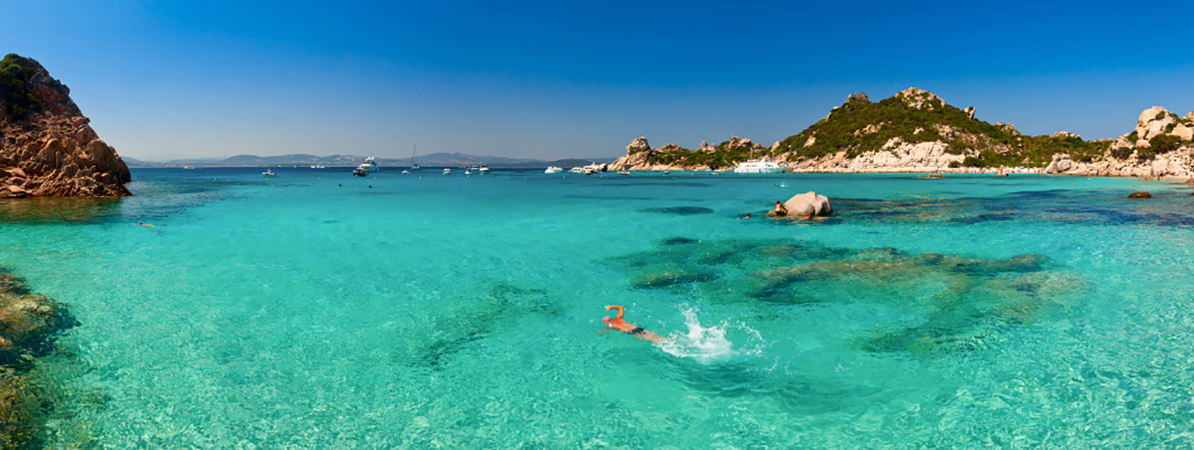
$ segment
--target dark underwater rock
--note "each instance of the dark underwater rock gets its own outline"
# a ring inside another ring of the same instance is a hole
[[[1151,193],[1147,192],[1134,192],[1127,197],[1130,198],[1152,198],[1152,197]]]
[[[62,330],[75,325],[75,321],[60,304],[44,296],[29,292],[22,279],[0,268],[0,448],[41,448],[41,442],[39,437],[44,431],[47,418],[53,409],[52,390],[30,379],[29,374],[35,367],[38,357],[45,356],[55,350],[54,341]]]
[[[668,207],[650,208],[643,210],[646,212],[651,212],[669,214],[684,216],[690,215],[709,214],[715,212],[710,208],[687,206],[680,206],[678,207]]]

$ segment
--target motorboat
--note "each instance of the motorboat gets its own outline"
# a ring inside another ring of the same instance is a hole
[[[376,159],[372,156],[366,158],[365,162],[359,165],[358,168],[367,172],[377,172],[379,169],[379,167],[375,160]]]
[[[352,173],[355,176],[363,177],[367,176],[367,173],[363,168],[359,167],[353,170]]]
[[[471,175],[472,171],[472,169],[470,168],[466,168],[465,176],[466,175]]]
[[[553,166],[549,166],[545,171],[544,173],[547,174],[553,174],[562,173],[563,169],[560,167]]]
[[[271,178],[279,176],[270,169],[266,169],[268,170],[262,173],[263,174],[265,178]]]
[[[404,174],[408,174],[411,173],[407,170],[404,170],[400,173]]]
[[[582,173],[585,175],[590,175],[595,171],[591,168],[586,167],[582,169]]]
[[[313,165],[309,167],[312,169],[324,169],[325,167],[326,166],[318,165]]]
[[[617,173],[621,175],[631,175],[630,171],[629,171],[625,169],[622,169],[617,171]]]
[[[736,164],[734,171],[736,173],[761,173],[765,174],[774,173],[782,173],[787,171],[786,167],[777,164],[764,158],[759,159],[752,159]]]
[[[451,169],[449,168],[444,168],[442,174],[443,175],[448,175],[451,173]]]
[[[488,166],[483,164],[478,170],[479,170],[479,173],[484,174],[486,174],[490,172],[490,169],[487,167]]]
[[[670,174],[670,170],[666,169],[663,172],[664,175]]]
[[[570,169],[571,174],[572,173],[575,173],[580,174],[584,172],[584,168],[580,167],[574,167]]]

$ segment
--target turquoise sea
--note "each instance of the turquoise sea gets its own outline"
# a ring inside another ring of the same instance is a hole
[[[132,197],[116,200],[37,200],[0,203],[0,265],[25,278],[30,289],[66,304],[78,323],[58,337],[60,352],[39,362],[46,382],[58,384],[54,418],[45,424],[47,446],[108,448],[357,449],[390,448],[640,449],[919,448],[1189,448],[1194,446],[1194,199],[1187,184],[1073,177],[956,175],[937,181],[908,175],[736,175],[687,172],[548,176],[539,171],[498,171],[483,176],[389,169],[358,179],[343,169],[274,168],[277,179],[246,169],[133,169]],[[775,202],[811,190],[829,197],[837,214],[815,221],[777,221],[759,217]],[[615,331],[599,336],[606,305],[626,305],[626,320],[674,340],[655,345]],[[1126,199],[1136,189],[1153,192],[1152,200]]]

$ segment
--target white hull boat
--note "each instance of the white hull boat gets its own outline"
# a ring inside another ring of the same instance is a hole
[[[770,161],[765,158],[760,159],[754,159],[738,163],[734,170],[735,173],[753,173],[758,174],[781,173],[786,172],[787,168]]]

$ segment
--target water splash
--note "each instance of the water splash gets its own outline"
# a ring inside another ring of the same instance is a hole
[[[685,318],[686,332],[677,332],[667,336],[672,340],[659,343],[657,347],[674,356],[686,358],[693,358],[704,362],[708,362],[724,360],[736,354],[733,344],[726,336],[726,332],[729,325],[724,322],[720,324],[707,327],[702,326],[697,316],[697,309],[683,304],[681,311]]]

